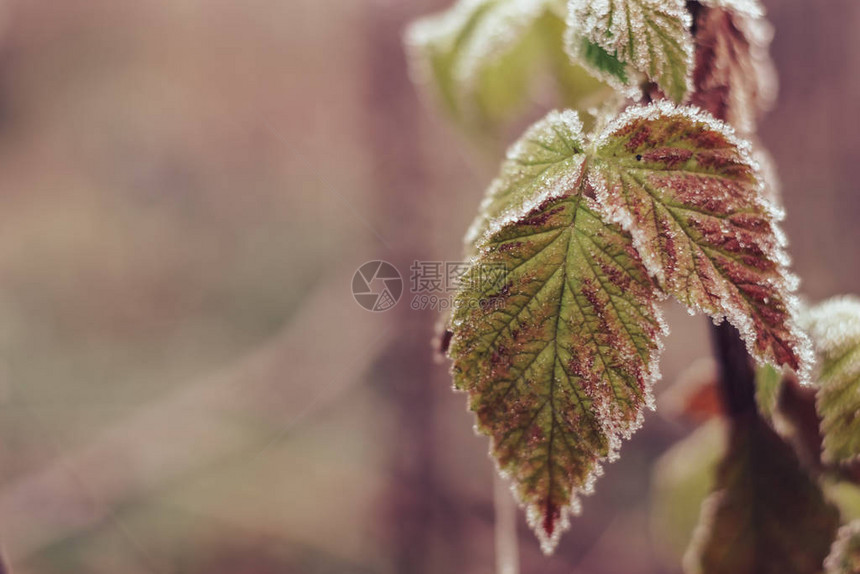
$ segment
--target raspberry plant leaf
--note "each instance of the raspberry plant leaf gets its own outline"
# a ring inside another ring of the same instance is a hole
[[[470,393],[470,407],[477,415],[479,431],[492,437],[492,451],[501,471],[511,477],[546,553],[553,549],[579,493],[589,492],[603,460],[614,457],[620,437],[629,435],[640,423],[644,406],[652,404],[651,391],[663,328],[654,287],[626,232],[602,220],[587,179],[585,146],[575,112],[550,113],[514,145],[490,193],[484,216],[479,218],[474,269],[506,268],[502,282],[471,281],[456,295],[452,323],[454,333],[450,346],[455,386]]]
[[[560,195],[574,186],[582,178],[585,168],[585,155],[581,121],[576,113],[553,114],[531,127],[508,151],[501,175],[493,181],[482,203],[479,214],[466,234],[466,242],[473,247],[486,241],[494,222],[515,220],[546,197]]]
[[[744,134],[755,132],[757,119],[774,103],[777,90],[776,72],[769,54],[769,46],[773,33],[771,27],[764,17],[764,9],[757,0],[706,0],[693,11],[696,33],[695,67],[693,73],[694,91],[689,99],[691,103],[726,121]]]
[[[685,559],[685,573],[690,574],[819,574],[839,524],[839,511],[827,502],[819,486],[801,466],[793,449],[780,438],[762,418],[751,415],[733,421],[729,442],[729,449],[718,470],[716,488],[703,505],[700,523]]]
[[[488,20],[491,24],[506,23],[505,12],[499,13],[500,2],[494,0],[462,0],[447,11],[420,19],[411,25],[406,34],[406,43],[416,81],[420,83],[431,83],[443,106],[450,115],[464,123],[485,121],[495,113],[508,112],[526,97],[528,64],[536,43],[527,33],[532,23],[540,17],[541,7],[537,1],[521,14],[519,22],[508,22],[503,35],[507,43],[493,57],[495,65],[487,61],[475,61],[474,56],[486,52],[487,44],[479,35],[481,29],[486,29]],[[481,93],[481,87],[494,84],[500,85],[508,89]],[[488,68],[480,74],[482,62]]]
[[[823,438],[823,455],[826,460],[836,462],[847,462],[860,456],[860,299],[853,297],[838,297],[825,302],[809,310],[804,316],[804,324],[812,340],[818,359],[818,389],[816,397],[816,405],[821,421],[821,431]]]
[[[640,76],[644,76],[659,85],[663,92],[677,102],[683,101],[691,89],[694,45],[690,32],[691,18],[683,0],[570,0],[568,20],[569,30],[566,45],[571,57],[581,62],[598,77],[623,90],[636,92]]]
[[[605,87],[567,59],[563,51],[564,3],[560,0],[461,0],[443,13],[419,19],[406,32],[406,42],[414,75],[420,83],[430,83],[446,111],[466,129],[491,133],[525,108],[533,94],[533,80],[543,72],[554,77],[560,103],[576,108]]]
[[[746,144],[735,138],[730,127],[695,109],[676,108],[663,102],[647,106],[630,107],[598,136],[590,173],[598,198],[613,219],[630,232],[643,261],[665,291],[692,309],[700,309],[718,321],[727,318],[742,334],[752,355],[760,361],[794,369],[805,382],[810,358],[808,339],[795,325],[795,279],[786,271],[787,259],[783,251],[784,238],[776,224],[781,214],[763,198],[761,179]]]

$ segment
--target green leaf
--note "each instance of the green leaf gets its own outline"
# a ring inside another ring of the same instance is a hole
[[[590,68],[598,70],[600,73],[596,75],[601,78],[603,74],[607,74],[616,81],[623,85],[627,85],[629,81],[627,66],[622,62],[612,53],[607,52],[604,48],[590,41],[586,38],[578,38],[581,42],[580,57]]]
[[[853,297],[838,297],[827,301],[809,310],[803,320],[812,340],[818,359],[818,380],[819,388],[816,399],[816,406],[821,419],[821,430],[823,437],[825,460],[840,462],[852,460],[860,455],[860,299]]]
[[[569,33],[566,44],[570,55],[581,62],[598,77],[622,89],[636,88],[640,74],[654,82],[673,100],[680,103],[691,90],[691,74],[693,67],[693,40],[690,33],[691,19],[683,0],[571,0],[569,4]]]
[[[811,358],[807,337],[794,325],[796,302],[792,293],[797,281],[787,272],[787,258],[783,252],[784,238],[776,223],[782,215],[763,198],[761,180],[746,144],[736,139],[729,127],[694,109],[679,109],[663,102],[651,106],[630,108],[604,130],[595,143],[595,155],[590,172],[599,199],[614,220],[630,231],[641,257],[662,288],[691,309],[700,309],[718,321],[727,318],[742,334],[752,355],[760,361],[792,368],[805,382]]]
[[[494,222],[513,220],[537,205],[536,200],[546,195],[558,196],[577,184],[582,177],[585,167],[585,159],[582,126],[576,113],[553,113],[530,128],[508,151],[501,175],[493,181],[482,203],[479,214],[466,234],[466,243],[475,246],[486,241],[491,226]]]
[[[825,562],[825,568],[826,574],[857,574],[860,570],[860,521],[854,521],[840,528],[837,538],[832,547],[831,552]]]
[[[450,346],[455,386],[470,393],[470,408],[477,414],[479,431],[492,437],[492,452],[502,471],[514,479],[518,496],[527,507],[529,520],[547,552],[551,551],[567,522],[568,509],[577,507],[577,494],[589,492],[603,460],[614,457],[621,438],[630,434],[641,422],[644,407],[651,404],[651,386],[656,377],[656,360],[664,328],[656,302],[656,291],[626,232],[602,220],[585,176],[586,158],[580,124],[575,112],[552,113],[529,130],[511,151],[488,195],[484,214],[477,220],[473,237],[478,250],[471,277],[486,276],[485,270],[505,268],[504,276],[494,281],[471,281],[456,295],[452,323],[453,335]]]
[[[719,469],[716,488],[703,505],[702,516],[692,544],[685,559],[685,573],[690,574],[819,574],[839,523],[839,511],[826,501],[819,486],[801,467],[794,451],[757,415],[733,421],[728,451]]]
[[[563,51],[563,2],[556,0],[461,0],[447,11],[416,21],[407,31],[406,42],[415,79],[418,84],[430,84],[447,112],[466,129],[482,132],[495,130],[527,108],[540,83],[535,81],[540,75],[553,75],[561,101],[567,106],[578,107],[603,90],[604,85],[585,75],[579,67],[570,63]]]

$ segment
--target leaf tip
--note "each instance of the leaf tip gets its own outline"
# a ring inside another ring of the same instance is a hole
[[[548,499],[539,505],[530,505],[527,511],[527,518],[529,526],[533,529],[538,539],[542,552],[548,556],[553,554],[559,542],[562,533],[570,527],[569,513],[579,514],[580,510],[579,502],[575,499],[571,501],[571,506],[562,507]]]

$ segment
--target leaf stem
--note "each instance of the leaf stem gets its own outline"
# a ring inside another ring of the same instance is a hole
[[[733,420],[756,412],[755,391],[755,370],[745,345],[736,329],[725,321],[718,325],[712,325],[710,330],[712,343],[718,364],[720,388],[727,415]]]

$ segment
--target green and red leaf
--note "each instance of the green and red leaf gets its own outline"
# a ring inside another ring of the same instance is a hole
[[[794,326],[792,281],[785,268],[776,214],[764,200],[754,163],[729,129],[701,112],[657,104],[627,111],[592,141],[584,136],[576,112],[554,112],[528,130],[511,149],[466,239],[474,259],[467,280],[455,298],[449,350],[456,387],[469,393],[480,431],[492,438],[492,452],[502,472],[510,476],[546,551],[551,550],[580,494],[589,492],[602,463],[613,458],[621,441],[640,425],[645,407],[651,405],[651,389],[658,376],[657,359],[665,331],[657,304],[667,293],[719,320],[726,317],[746,335],[748,344],[760,360],[802,371],[806,368],[805,337]]]
[[[814,307],[805,314],[803,322],[812,340],[818,360],[816,407],[821,420],[821,432],[823,439],[823,454],[826,461],[833,462],[848,462],[860,457],[860,299],[853,297],[837,297]]]
[[[633,107],[606,128],[597,141],[591,176],[600,200],[612,219],[631,232],[639,254],[662,288],[691,309],[700,309],[718,321],[726,318],[741,332],[752,355],[760,361],[791,368],[805,380],[810,361],[809,341],[795,325],[795,280],[788,271],[783,236],[776,223],[782,215],[763,198],[761,179],[746,144],[735,138],[732,129],[693,108],[676,108],[662,103],[646,107]]]
[[[691,90],[691,74],[693,67],[693,40],[690,32],[691,18],[683,0],[605,0],[598,2],[591,0],[569,0],[569,32],[566,46],[569,54],[599,78],[624,91],[636,91],[643,76],[658,85],[664,93],[677,102],[682,102]]]
[[[723,119],[743,133],[754,133],[758,119],[774,102],[777,91],[776,71],[769,54],[769,47],[773,32],[764,15],[764,10],[758,0],[729,1],[723,0],[704,0],[693,12],[696,37],[695,67],[693,71],[694,90],[689,101],[718,118]]]
[[[656,304],[658,295],[626,231],[602,220],[585,176],[586,161],[575,113],[550,114],[513,147],[485,207],[494,216],[479,218],[475,258],[472,277],[480,276],[482,269],[505,268],[504,279],[471,282],[457,294],[452,322],[454,334],[450,347],[456,388],[467,391],[481,432],[492,437],[492,453],[503,473],[513,477],[517,492],[546,551],[552,550],[567,520],[568,509],[577,507],[577,495],[589,491],[603,461],[614,456],[621,438],[639,426],[645,406],[649,405],[663,326]]]

